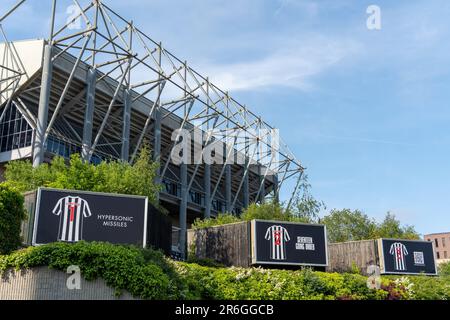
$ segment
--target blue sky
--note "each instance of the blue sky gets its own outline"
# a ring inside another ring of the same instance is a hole
[[[190,62],[197,70],[206,75],[280,130],[283,139],[306,167],[314,196],[324,201],[329,209],[336,208],[359,209],[379,220],[388,211],[392,211],[405,223],[414,225],[420,233],[450,231],[450,129],[450,22],[450,2],[446,0],[413,1],[349,0],[204,0],[183,1],[167,0],[104,0],[107,4],[139,26],[155,39],[161,40],[166,48]],[[43,38],[49,31],[43,21],[50,1],[31,0],[22,10],[23,24],[6,24],[13,39],[35,37],[38,30]],[[373,3],[381,8],[381,30],[368,30],[366,8]],[[1,0],[7,6],[16,0]]]

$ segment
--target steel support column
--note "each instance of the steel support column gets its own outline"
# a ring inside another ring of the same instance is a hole
[[[279,203],[279,187],[278,174],[274,174],[273,177],[273,183],[274,201],[277,203]]]
[[[205,208],[204,217],[206,218],[210,218],[211,216],[211,169],[210,165],[205,163],[204,166],[204,182],[205,202]]]
[[[246,208],[249,206],[249,162],[248,153],[249,149],[248,138],[247,136],[245,139],[245,154],[244,152],[245,161],[243,175],[243,180],[244,178],[243,185],[243,207]]]
[[[202,160],[200,160],[204,162],[204,181],[205,203],[205,208],[204,217],[206,218],[210,218],[211,216],[211,205],[212,201],[211,196],[211,168],[210,164],[205,162],[202,157]],[[205,109],[206,116],[209,116],[209,106],[210,102],[209,95],[209,78],[207,78],[206,81],[206,86],[207,98],[208,106],[206,106],[206,111]],[[206,122],[206,126],[208,137],[209,137],[209,133],[210,125],[209,127],[210,122],[209,117]],[[205,144],[209,143],[208,139]]]
[[[184,261],[187,257],[186,253],[187,249],[186,241],[187,243],[187,210],[188,188],[187,165],[186,160],[190,157],[186,157],[183,153],[183,160],[180,166],[180,172],[181,194],[181,198],[179,212],[180,236],[180,244],[181,257]],[[186,119],[191,109],[187,110],[185,105],[184,110],[184,119]],[[184,67],[184,79],[186,79],[186,73],[187,68],[185,62]],[[184,122],[181,127],[181,129],[184,129]],[[189,152],[191,151],[184,150],[182,152]],[[185,89],[185,95],[186,93],[186,87]],[[187,139],[184,136],[183,139]]]
[[[182,259],[186,259],[186,254],[187,222],[187,201],[188,197],[187,190],[187,164],[184,163],[180,165],[180,171],[181,193],[181,198],[179,211],[180,233],[180,247]]]
[[[153,134],[154,138],[153,145],[153,161],[161,163],[161,137],[162,131],[161,133],[162,114],[160,102],[160,98],[164,85],[161,85],[161,82],[159,81],[158,86],[158,98],[155,102],[154,115],[154,121]],[[162,179],[160,165],[156,168],[155,183],[158,185],[162,183]],[[161,43],[159,43],[158,48],[158,66],[161,67],[162,55],[161,49],[162,47]],[[156,200],[159,204],[159,193],[157,193],[157,198]],[[162,75],[158,74],[158,81],[161,80],[161,76]]]
[[[132,59],[131,56],[128,60],[128,65],[127,84],[124,90],[123,99],[123,114],[122,137],[121,160],[125,162],[129,162],[130,137],[131,115],[132,94],[131,91],[131,75]],[[128,50],[131,55],[132,50],[133,40],[133,26],[132,21],[129,25],[129,37]]]
[[[38,116],[33,152],[33,166],[35,167],[40,165],[44,160],[45,148],[44,143],[47,126],[49,106],[51,84],[52,78],[52,53],[53,49],[51,44],[46,44],[44,50],[44,56],[42,73],[41,88],[39,103]]]
[[[96,76],[96,68],[89,68],[87,75],[86,101],[86,107],[84,121],[83,129],[82,152],[82,159],[85,161],[89,161],[89,156],[92,143],[92,139],[93,121],[95,105]]]
[[[233,210],[232,205],[231,183],[232,185],[231,176],[231,165],[229,164],[225,164],[225,194],[226,206],[226,210],[229,214]]]
[[[224,145],[225,164],[225,193],[226,211],[231,214],[233,209],[232,206],[232,196],[231,191],[232,193],[231,186],[232,183],[231,178],[231,166],[229,162],[234,163],[229,159],[229,152],[232,152],[232,144],[230,147],[230,135],[229,137],[230,131],[230,122],[231,121],[227,120],[226,125],[226,137]],[[230,117],[229,112],[229,96],[227,91],[226,98],[227,98],[226,102],[227,110],[226,114],[228,119]],[[230,153],[231,157],[234,153]],[[230,150],[227,149],[230,148]]]
[[[130,142],[129,144],[130,136],[131,111],[131,105],[132,103],[131,98],[132,98],[131,94],[131,90],[128,88],[124,90],[124,94],[123,119],[122,138],[122,142],[121,157],[122,161],[129,162],[129,154]]]
[[[261,202],[259,203],[264,203],[265,193],[265,173],[262,172],[262,165],[260,164],[258,164],[258,179],[260,187],[259,193],[259,199],[256,199],[256,201],[258,200]],[[264,168],[264,170],[267,170],[267,168]]]

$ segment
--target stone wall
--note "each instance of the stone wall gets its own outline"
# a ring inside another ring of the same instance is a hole
[[[34,269],[16,271],[12,270],[7,271],[0,279],[0,300],[132,300],[133,298],[129,293],[125,292],[119,297],[115,297],[115,290],[107,286],[104,280],[100,279],[92,281],[86,281],[83,277],[81,280],[81,290],[69,290],[66,285],[69,274],[59,271],[50,269],[47,267],[32,268]]]

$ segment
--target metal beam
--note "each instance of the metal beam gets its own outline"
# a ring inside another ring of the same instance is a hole
[[[92,145],[92,139],[93,121],[95,105],[96,78],[96,68],[89,68],[87,75],[86,101],[86,105],[83,129],[82,150],[82,160],[89,161],[91,145]]]
[[[52,53],[53,49],[51,44],[46,44],[44,50],[44,54],[42,74],[41,88],[38,111],[38,118],[33,151],[33,166],[36,167],[42,163],[44,159],[45,148],[44,143],[47,126],[49,105],[50,97],[50,93],[52,77]]]
[[[248,141],[248,137],[245,137],[245,152],[244,157],[245,155],[245,161],[243,173],[243,205],[246,209],[249,205],[249,177],[248,173],[249,169],[249,160],[247,155],[248,155],[249,148]]]
[[[161,157],[161,136],[162,132],[161,128],[162,124],[162,109],[160,105],[160,97],[164,89],[165,83],[158,82],[158,91],[157,93],[158,97],[157,101],[155,101],[153,106],[154,110],[154,129],[153,158],[154,161],[160,163]],[[140,144],[144,136],[151,119],[153,111],[150,111],[144,127],[144,130],[141,135],[139,144]],[[160,165],[156,168],[155,182],[157,185],[161,184],[162,180]],[[162,60],[161,42],[158,47],[158,64],[160,65]],[[158,192],[156,201],[159,203],[159,194]],[[161,76],[162,75],[158,74],[158,80],[161,80]]]
[[[204,167],[204,182],[205,202],[205,206],[204,217],[206,218],[210,218],[211,216],[211,167],[209,164],[205,164]]]
[[[180,166],[180,173],[181,193],[181,197],[179,211],[180,233],[180,246],[182,259],[186,259],[186,252],[187,246],[186,248],[187,228],[187,199],[188,195],[187,188],[187,164],[183,163]]]
[[[276,174],[274,175],[273,176],[273,185],[274,201],[277,203],[279,203],[280,199],[279,198],[279,192],[278,179],[278,175]]]
[[[124,102],[123,111],[123,115],[122,140],[121,159],[125,162],[129,162],[130,137],[131,110],[132,106],[131,78],[131,68],[133,59],[130,55],[128,62],[127,86],[124,90],[124,96],[123,98]],[[131,52],[132,50],[132,34],[133,36],[132,28],[132,24],[129,24],[129,36],[128,51]]]
[[[225,164],[225,191],[226,207],[226,211],[230,213],[231,213],[234,208],[232,207],[232,203],[231,196],[232,198],[231,191],[231,167],[229,164]]]
[[[121,157],[122,161],[128,162],[129,158],[130,140],[130,133],[131,111],[131,104],[132,106],[131,98],[131,94],[130,89],[124,89],[124,96],[123,119],[122,138],[122,142]]]
[[[19,8],[26,0],[20,0],[7,12],[0,18],[0,24],[4,20],[11,14]]]

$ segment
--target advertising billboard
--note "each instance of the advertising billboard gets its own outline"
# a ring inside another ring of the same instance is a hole
[[[326,229],[325,225],[308,224],[287,222],[258,220],[252,220],[251,225],[252,251],[252,264],[262,265],[266,264],[275,265],[298,265],[323,267],[328,265]]]
[[[378,243],[380,255],[380,266],[382,274],[421,274],[436,275],[437,273],[434,250],[432,242],[415,240],[382,239],[379,239]]]
[[[88,241],[101,241],[119,244],[130,244],[145,247],[147,234],[147,215],[148,197],[79,191],[44,188],[38,188],[33,235],[33,245],[45,244],[58,241],[73,243],[83,240]]]

